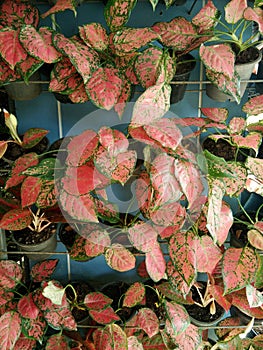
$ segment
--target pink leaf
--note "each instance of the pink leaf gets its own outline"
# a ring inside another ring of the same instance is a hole
[[[30,339],[26,337],[21,333],[20,336],[16,342],[14,347],[13,350],[22,350],[20,349],[26,350],[30,350],[35,348],[37,343],[36,339]]]
[[[71,0],[57,0],[54,6],[53,6],[47,11],[41,15],[42,18],[46,18],[48,16],[52,14],[54,14],[58,12],[63,11],[67,9],[72,10],[76,15],[76,11],[74,6],[74,2]]]
[[[27,24],[31,24],[36,27],[39,22],[39,12],[36,6],[24,2],[7,0],[2,2],[0,10],[0,21],[2,25],[8,27],[12,27],[18,30],[22,25]]]
[[[121,132],[115,129],[112,129],[108,127],[102,127],[99,131],[98,136],[99,134],[99,141],[103,147],[107,150],[111,157],[115,156],[118,154],[127,150],[129,146],[129,143],[125,135]]]
[[[244,137],[240,135],[233,135],[232,138],[233,141],[238,147],[251,148],[257,153],[260,145],[262,141],[262,135],[258,133],[252,133]]]
[[[196,260],[196,249],[195,251],[196,242],[195,235],[191,231],[187,232],[182,231],[171,237],[169,244],[169,252],[172,262],[181,276],[188,286],[191,286],[195,280],[197,275]]]
[[[86,255],[90,257],[94,257],[104,253],[105,249],[109,247],[111,243],[110,237],[107,231],[105,230],[99,229],[95,229],[95,228],[89,233],[85,232],[85,227],[81,234],[84,238],[85,236],[85,245],[84,247]]]
[[[248,157],[246,163],[247,168],[253,173],[253,175],[261,181],[263,181],[263,160],[261,159],[250,157]]]
[[[119,316],[115,313],[112,307],[109,306],[103,309],[95,310],[94,309],[90,310],[89,311],[90,316],[97,322],[101,324],[108,324],[120,320]]]
[[[230,121],[228,127],[229,133],[230,135],[235,134],[240,134],[245,130],[246,126],[246,120],[244,118],[240,117],[233,117]]]
[[[137,326],[144,330],[146,334],[150,337],[154,336],[155,335],[159,332],[159,322],[157,317],[153,311],[151,309],[147,308],[141,308],[138,313],[136,318],[137,322]]]
[[[99,23],[88,23],[90,24],[86,24],[81,27],[79,27],[79,30],[80,36],[85,43],[93,48],[97,51],[103,51],[107,50],[109,43],[109,39],[106,31],[104,27]]]
[[[27,52],[34,57],[39,60],[49,64],[53,63],[57,61],[62,57],[61,53],[56,50],[52,43],[52,35],[56,32],[47,27],[40,27],[39,32],[32,26],[28,26],[21,28],[19,35],[19,39],[22,45]]]
[[[152,220],[154,224],[165,227],[171,226],[175,226],[179,225],[181,227],[184,222],[186,216],[186,212],[185,208],[180,205],[179,203],[175,202],[176,203],[171,203],[165,204],[151,212],[150,214],[151,220]]]
[[[105,68],[101,67],[95,71],[87,82],[85,86],[88,95],[91,100],[97,107],[109,110],[116,104],[117,104],[123,84],[122,80],[117,69],[105,67]]]
[[[153,226],[146,222],[139,222],[129,228],[128,232],[129,234],[129,239],[133,245],[135,247],[139,250],[145,253],[151,251],[155,246],[157,242],[157,239],[158,233]]]
[[[29,294],[24,296],[19,300],[18,305],[18,310],[22,317],[26,318],[35,319],[36,319],[40,311],[36,305],[35,304],[32,297],[32,293]]]
[[[26,59],[27,58],[27,54],[26,52],[20,43],[18,37],[18,31],[15,30],[10,28],[5,28],[1,30],[0,31],[0,49],[1,55],[6,62],[7,62],[11,69],[15,69],[13,68],[20,62]]]
[[[231,293],[232,301],[232,305],[236,306],[237,308],[247,315],[251,317],[254,317],[262,320],[263,318],[263,311],[262,307],[255,307],[251,308],[248,301],[245,288],[242,289]]]
[[[131,336],[129,337],[128,338],[128,350],[141,350],[145,349],[139,341],[136,336]]]
[[[121,92],[117,102],[114,107],[115,112],[117,113],[120,119],[121,119],[125,110],[127,103],[130,99],[132,94],[132,87],[130,81],[127,79],[123,78],[123,84]]]
[[[85,296],[84,302],[85,306],[87,306],[88,309],[99,310],[100,310],[108,306],[114,301],[102,293],[98,292],[91,292]]]
[[[213,284],[210,284],[208,287],[209,294],[214,298],[215,298],[216,302],[223,307],[226,312],[228,312],[231,306],[231,302],[229,301],[227,297],[224,296],[224,288],[221,286]],[[231,301],[231,298],[230,299]]]
[[[263,113],[263,95],[258,95],[260,96],[253,97],[250,99],[243,105],[242,110],[246,113],[250,115],[257,115]]]
[[[31,205],[36,203],[39,193],[40,195],[41,186],[42,182],[40,178],[31,176],[28,176],[23,182],[21,188],[21,202],[22,208],[28,207]]]
[[[263,235],[255,229],[250,229],[247,234],[248,236],[248,240],[251,245],[257,249],[262,250],[263,250]]]
[[[212,1],[208,1],[201,9],[192,19],[192,23],[198,27],[200,27],[198,29],[199,33],[202,33],[211,32],[211,31],[215,25],[216,25],[219,11],[218,10],[215,6]]]
[[[44,280],[48,280],[52,274],[54,272],[59,261],[58,259],[47,259],[47,260],[36,263],[32,268],[30,273],[32,278],[34,282],[41,282]]]
[[[166,264],[163,253],[158,243],[151,249],[151,251],[147,252],[145,257],[146,267],[148,273],[150,277],[153,281],[157,282],[164,278],[166,269]]]
[[[31,224],[33,218],[31,213],[27,208],[25,209],[12,209],[5,214],[3,216],[0,222],[0,226],[2,229],[11,230],[21,230],[27,227]]]
[[[171,260],[167,262],[167,274],[169,277],[172,286],[181,297],[181,298],[186,299],[190,292],[190,290],[192,286],[195,281],[195,279],[193,279],[189,286],[185,279],[184,281],[184,276],[182,276],[182,272],[178,270]]]
[[[263,25],[262,12],[262,8],[258,7],[253,8],[249,7],[246,7],[246,8],[243,15],[244,19],[248,20],[249,21],[253,21],[257,23],[258,24],[259,32],[261,33],[263,30]]]
[[[130,16],[130,14],[132,10],[136,4],[136,0],[126,1],[120,0],[116,0],[113,2],[107,2],[104,14],[106,22],[111,31],[114,32],[118,30],[124,26],[128,20]]]
[[[217,245],[215,245],[211,237],[207,236],[202,236],[202,237],[196,239],[196,250],[197,264],[197,268],[198,272],[204,272],[212,274],[213,271],[217,264],[220,260],[222,256],[222,255],[221,251]]]
[[[225,7],[225,19],[227,23],[233,24],[237,23],[239,20],[243,18],[243,15],[244,11],[247,7],[247,1],[245,0],[230,0]]]
[[[243,288],[253,280],[256,271],[258,266],[258,261],[257,257],[252,249],[248,247],[242,248],[233,248],[229,247],[225,252],[223,256],[223,278],[225,290],[226,294]]]
[[[14,346],[20,335],[22,326],[21,323],[21,319],[19,313],[9,311],[11,312],[7,312],[0,317],[1,330],[0,331],[0,348],[3,349],[13,349]]]
[[[7,149],[8,144],[7,141],[0,141],[0,158],[2,158],[5,153]]]
[[[184,332],[180,334],[173,338],[173,339],[177,345],[180,350],[193,350],[197,348],[197,346],[201,344],[202,340],[201,334],[200,333],[198,327],[194,326],[195,325],[190,324]]]
[[[132,253],[120,244],[113,244],[111,247],[106,250],[105,254],[105,258],[108,265],[113,269],[120,272],[128,271],[134,268],[136,260]]]
[[[174,331],[174,335],[178,335],[184,332],[190,324],[190,319],[189,315],[183,306],[180,305],[175,302],[166,301],[165,304],[165,309],[167,313],[167,316],[169,320]]]
[[[202,107],[201,110],[202,114],[209,118],[210,119],[215,122],[219,122],[220,123],[225,124],[226,121],[228,117],[228,110],[225,108],[218,108],[214,107],[206,108]]]
[[[3,290],[8,289],[14,289],[15,286],[21,281],[23,272],[21,266],[12,260],[0,260],[0,285]]]
[[[125,293],[125,295],[123,301],[123,307],[133,307],[141,303],[145,296],[145,287],[143,283],[139,282],[136,282],[132,284]]]
[[[46,350],[59,350],[61,349],[66,350],[70,350],[71,348],[68,344],[67,340],[65,336],[59,333],[57,334],[51,335],[48,339],[46,345]]]

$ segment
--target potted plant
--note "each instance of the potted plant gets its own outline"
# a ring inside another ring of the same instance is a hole
[[[205,44],[201,46],[199,51],[200,57],[206,68],[206,75],[212,84],[207,84],[207,93],[209,97],[217,99],[219,101],[224,101],[229,98],[239,103],[245,91],[246,86],[245,82],[240,85],[240,81],[249,79],[255,66],[261,59],[261,53],[256,46],[260,43],[256,40],[258,32],[252,32],[252,28],[253,22],[257,22],[259,34],[262,30],[261,15],[262,10],[256,2],[253,8],[248,6],[246,1],[232,0],[227,3],[224,9],[224,16],[221,21],[219,13],[212,1],[208,1],[207,5],[212,13],[212,17],[208,14],[213,34],[212,38]],[[198,25],[200,18],[199,19],[193,18],[193,23]]]
[[[61,55],[51,44],[52,29],[47,27],[43,27],[37,30],[39,19],[39,12],[36,7],[28,3],[17,1],[6,0],[1,5],[0,29],[1,42],[2,44],[0,48],[1,64],[2,69],[0,82],[12,99],[25,100],[37,97],[41,92],[41,84],[36,84],[40,79],[40,75],[38,69],[42,66],[44,62],[49,64],[55,62],[60,59]],[[29,83],[29,80],[33,80],[33,83]],[[20,82],[24,80],[24,84]],[[12,84],[8,83],[16,82]]]
[[[58,260],[46,260],[33,266],[30,273],[30,280],[25,280],[25,275],[20,265],[13,261],[9,260],[4,260],[0,261],[1,276],[1,291],[2,303],[0,313],[1,317],[0,334],[0,343],[2,349],[19,349],[24,348],[31,349],[35,348],[38,344],[51,344],[56,337],[57,344],[66,344],[64,348],[69,348],[70,339],[62,335],[62,330],[77,330],[77,325],[70,311],[69,303],[65,297],[64,297],[60,306],[54,304],[48,299],[44,297],[42,293],[45,286],[51,280],[50,278],[56,267]],[[61,284],[57,281],[53,281],[56,285],[58,289],[62,288]],[[58,330],[50,336],[49,329]]]

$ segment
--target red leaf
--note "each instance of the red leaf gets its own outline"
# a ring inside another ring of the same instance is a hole
[[[196,256],[195,251],[196,242],[195,235],[191,231],[187,232],[182,231],[171,237],[169,244],[169,252],[172,262],[181,276],[188,286],[191,286],[195,281],[197,275],[196,262]]]
[[[6,213],[2,218],[0,222],[0,226],[2,229],[11,230],[21,230],[27,227],[31,224],[33,218],[31,213],[27,208],[25,209],[13,209]]]
[[[94,104],[99,108],[104,108],[102,109],[110,110],[118,101],[123,84],[122,80],[120,77],[117,69],[105,67],[105,68],[101,67],[94,72],[91,77],[87,82],[85,86],[87,92],[89,97]]]
[[[50,309],[45,311],[44,314],[46,321],[50,324],[52,328],[59,329],[63,329],[70,330],[72,331],[77,330],[77,324],[73,316],[72,315],[68,305],[63,306],[65,305],[60,306],[56,305],[57,306],[52,305],[54,306]]]
[[[108,324],[120,320],[119,316],[115,313],[112,307],[109,306],[101,310],[93,310],[95,309],[89,310],[89,312],[90,316],[97,322],[101,324]]]
[[[146,256],[145,259],[147,271],[150,277],[153,281],[157,282],[164,278],[165,277],[166,263],[164,258],[163,253],[158,243],[148,252],[146,252]]]
[[[32,268],[30,273],[32,278],[34,282],[41,282],[44,280],[48,280],[56,268],[57,265],[59,260],[57,259],[47,259],[47,260],[36,263]]]
[[[37,27],[39,20],[39,12],[36,6],[24,2],[7,0],[2,2],[0,13],[0,21],[3,26],[12,27],[16,29],[20,28],[23,24],[31,24]]]
[[[232,305],[236,306],[237,308],[247,315],[251,317],[254,317],[258,319],[263,319],[263,311],[262,307],[254,307],[252,308],[250,307],[247,299],[246,290],[245,288],[242,289],[231,293],[232,301]]]
[[[37,165],[39,161],[36,153],[32,152],[21,156],[15,161],[11,172],[11,177],[7,180],[5,188],[7,189],[11,187],[15,186],[22,182],[25,178],[25,175],[21,175],[21,172],[32,166],[33,166]]]
[[[32,26],[28,25],[21,28],[19,35],[19,39],[25,50],[31,55],[37,59],[49,64],[53,63],[57,61],[62,57],[61,53],[57,51],[53,45],[52,40],[52,35],[56,32],[51,29],[47,27],[40,27],[39,32]]]
[[[211,237],[206,235],[204,236],[200,236],[202,237],[196,239],[196,244],[195,249],[196,247],[197,268],[198,272],[204,272],[212,274],[215,267],[222,257],[222,254],[220,248],[215,244],[214,243]]]
[[[18,310],[22,317],[33,319],[36,319],[40,311],[35,304],[32,297],[32,293],[29,294],[24,296],[19,300],[17,307],[18,305]]]
[[[27,58],[27,54],[26,52],[20,43],[18,37],[18,31],[10,28],[5,28],[1,30],[0,31],[0,49],[1,55],[5,61],[9,64],[10,68],[13,69],[20,62],[26,59]]]
[[[23,272],[21,266],[16,263],[15,261],[11,260],[0,260],[0,285],[4,290],[9,289],[14,289],[15,286],[21,281],[23,274]]]
[[[36,203],[38,197],[40,193],[42,181],[39,177],[28,176],[23,182],[21,188],[21,204],[22,208],[28,207],[33,204]]]
[[[147,308],[141,308],[138,313],[136,317],[137,322],[137,326],[141,328],[149,337],[151,337],[155,335],[159,332],[159,322],[157,317],[153,311],[151,309]]]
[[[30,350],[35,348],[36,346],[37,341],[34,339],[32,339],[26,338],[21,332],[20,336],[16,342],[14,347],[13,350],[22,350],[20,349],[26,350]]]
[[[72,349],[70,345],[69,345],[65,336],[59,333],[57,334],[51,335],[48,339],[46,345],[45,350],[58,350],[62,349],[64,350],[68,350]]]
[[[6,141],[0,141],[0,158],[2,158],[6,151],[8,144],[8,142]]]
[[[105,254],[105,258],[108,265],[115,270],[119,271],[120,272],[128,271],[134,268],[136,260],[132,253],[120,244],[113,244],[111,247],[106,250]]]
[[[239,248],[233,248],[229,247],[225,252],[223,256],[223,271],[222,269],[223,277],[225,294],[241,289],[252,282],[258,267],[258,260],[257,256],[253,250],[249,247]]]
[[[157,239],[158,233],[153,226],[146,222],[141,222],[137,223],[128,230],[129,235],[129,239],[133,245],[135,247],[139,250],[145,253],[151,251],[155,246],[157,242]]]
[[[135,282],[129,287],[125,294],[123,301],[123,307],[132,307],[141,303],[145,296],[145,287],[143,283],[139,282]]]
[[[108,306],[114,301],[102,293],[98,292],[93,292],[86,295],[84,301],[85,307],[86,305],[88,309],[96,310],[100,310]]]
[[[149,278],[149,275],[146,268],[146,264],[145,261],[142,261],[139,265],[137,269],[137,272],[140,277],[145,278]]]
[[[0,348],[3,349],[13,349],[14,345],[18,339],[20,335],[21,329],[21,319],[19,313],[10,311],[11,312],[7,312],[0,317],[1,330],[0,331]]]
[[[44,129],[36,128],[30,128],[24,133],[23,140],[23,148],[31,148],[38,144],[48,133],[49,131]]]

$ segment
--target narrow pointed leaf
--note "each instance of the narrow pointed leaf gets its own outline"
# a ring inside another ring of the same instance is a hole
[[[134,268],[136,260],[132,253],[120,244],[113,244],[111,247],[106,250],[105,254],[105,258],[108,265],[113,269],[120,272],[128,271]]]
[[[104,12],[105,19],[108,26],[112,32],[116,31],[123,27],[125,25],[129,18],[132,10],[136,4],[138,0],[125,1],[127,0],[110,0],[112,1],[108,1],[105,7]]]
[[[2,158],[5,153],[7,149],[8,144],[7,141],[0,141],[0,158]]]
[[[223,278],[225,290],[226,294],[243,288],[247,285],[251,283],[257,270],[258,265],[258,261],[257,256],[253,250],[249,247],[241,248],[233,248],[229,247],[225,252],[223,258]]]

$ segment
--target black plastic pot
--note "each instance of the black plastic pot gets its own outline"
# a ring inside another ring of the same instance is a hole
[[[177,62],[176,69],[177,71],[172,80],[171,85],[171,92],[170,103],[173,104],[177,103],[183,99],[184,97],[187,85],[186,81],[189,81],[190,75],[192,70],[195,68],[196,64],[195,58],[190,54],[187,54],[180,57]],[[176,84],[177,80],[179,82],[185,82],[180,84]]]

